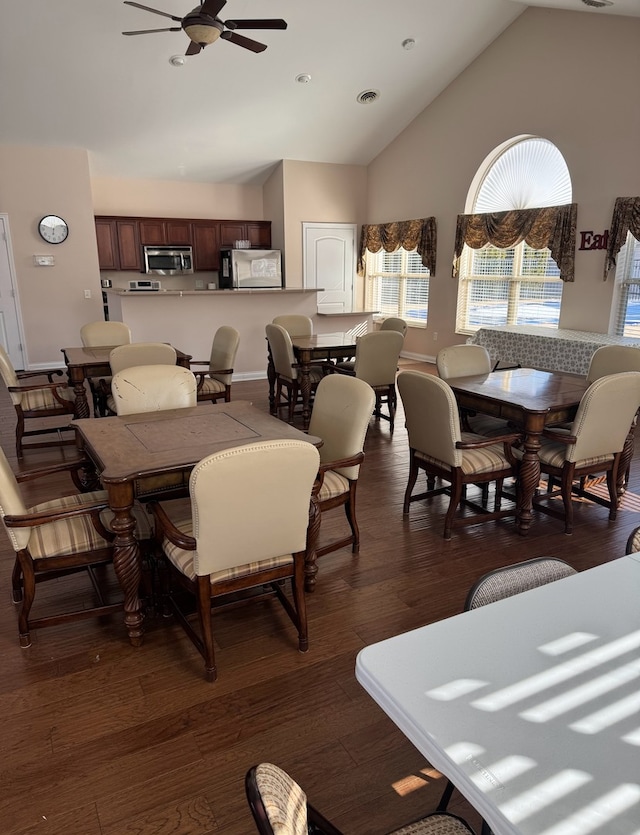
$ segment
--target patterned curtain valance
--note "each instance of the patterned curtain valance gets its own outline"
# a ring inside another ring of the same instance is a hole
[[[458,215],[455,244],[453,275],[457,279],[459,272],[459,261],[465,244],[474,249],[479,249],[488,244],[504,249],[515,246],[524,240],[530,246],[535,249],[549,248],[552,256],[560,269],[560,277],[563,281],[574,282],[574,271],[577,203],[559,206],[480,214]]]
[[[437,232],[435,216],[426,218],[381,224],[366,224],[362,226],[360,242],[360,249],[358,261],[358,274],[363,276],[365,267],[365,254],[367,250],[373,253],[378,253],[381,249],[387,252],[393,252],[401,247],[408,251],[416,250],[421,257],[423,265],[428,268],[431,276],[435,276],[436,264]]]
[[[606,280],[610,270],[616,266],[616,258],[627,237],[629,231],[636,239],[640,240],[640,197],[625,197],[616,199],[609,233],[603,278]]]

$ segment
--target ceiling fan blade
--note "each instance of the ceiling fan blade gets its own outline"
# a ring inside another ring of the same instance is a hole
[[[181,22],[182,18],[168,13],[163,12],[158,10],[136,2],[133,2],[133,0],[123,0],[125,4],[145,10],[159,15],[167,17],[175,21]]]
[[[204,0],[199,11],[202,13],[215,18],[226,4],[227,0]]]
[[[282,19],[235,19],[224,22],[229,29],[243,28],[258,29],[274,29],[283,30],[287,29],[287,23]]]
[[[219,36],[223,39],[257,53],[264,51],[268,46],[249,38],[234,33],[230,31],[225,31]]]
[[[188,56],[197,54],[202,50],[201,45],[192,41],[189,45],[185,53]]]
[[[157,32],[177,31],[181,31],[181,27],[172,27],[166,28],[144,30],[130,31],[122,32],[123,35],[135,35],[152,33]]]

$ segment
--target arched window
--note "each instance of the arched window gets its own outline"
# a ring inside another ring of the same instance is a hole
[[[480,249],[473,249],[465,244],[460,261],[456,331],[473,332],[483,326],[531,324],[558,327],[563,282],[560,278],[560,270],[548,249],[534,249],[523,241],[513,247],[502,249],[489,244]],[[555,206],[571,203],[572,193],[570,176],[564,157],[553,143],[545,139],[532,136],[521,136],[502,144],[485,159],[471,185],[465,211],[471,215]]]

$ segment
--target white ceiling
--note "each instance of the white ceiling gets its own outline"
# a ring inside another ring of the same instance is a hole
[[[1,0],[0,25],[0,143],[87,148],[93,176],[115,176],[225,183],[261,184],[280,159],[366,165],[530,4],[598,14],[640,15],[640,0],[616,0],[614,5],[601,10],[589,8],[580,0],[307,0],[228,0],[220,19],[282,17],[289,23],[286,31],[242,30],[243,34],[268,44],[267,51],[257,54],[220,40],[176,68],[168,62],[171,56],[184,54],[189,42],[183,31],[124,37],[120,32],[177,25],[166,18],[111,0]],[[191,9],[194,0],[145,0],[145,5],[182,17]],[[374,104],[360,105],[355,97],[367,89],[379,89],[380,97]],[[309,84],[298,84],[294,78],[303,72],[312,75]],[[415,38],[415,48],[406,52],[401,41]]]

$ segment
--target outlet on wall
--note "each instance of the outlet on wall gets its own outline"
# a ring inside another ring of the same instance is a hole
[[[195,282],[195,289],[204,289],[204,281],[200,279],[196,279]]]
[[[436,332],[434,332],[433,335],[433,341],[437,341],[438,337],[438,333]]]
[[[84,292],[84,298],[86,299],[90,299],[92,295],[90,289],[85,289]]]

